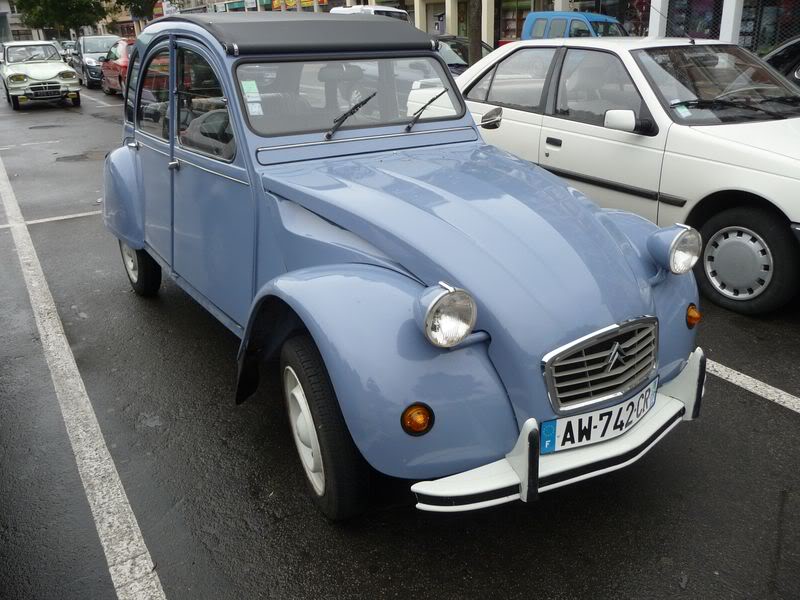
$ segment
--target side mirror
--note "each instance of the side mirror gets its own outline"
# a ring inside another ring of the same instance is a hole
[[[631,133],[645,135],[652,134],[655,128],[654,123],[649,119],[637,119],[633,110],[623,109],[625,110],[615,109],[605,111],[604,127],[615,130]]]
[[[485,129],[498,129],[501,123],[503,113],[501,107],[496,107],[484,114],[481,119],[480,126]]]

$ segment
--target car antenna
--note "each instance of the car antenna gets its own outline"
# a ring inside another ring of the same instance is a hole
[[[665,19],[666,22],[671,26],[673,31],[677,30],[674,22],[667,16],[651,4],[650,8]],[[688,38],[691,45],[695,45],[696,43],[695,39],[686,32],[685,27],[683,30],[683,35]]]

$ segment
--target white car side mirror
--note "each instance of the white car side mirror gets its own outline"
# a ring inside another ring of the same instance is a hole
[[[614,110],[606,110],[604,121],[604,127],[607,128],[632,133],[636,132],[636,117],[633,110]]]

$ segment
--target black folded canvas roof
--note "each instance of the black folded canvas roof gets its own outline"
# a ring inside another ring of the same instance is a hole
[[[343,15],[302,12],[267,12],[219,13],[176,15],[159,19],[155,23],[176,22],[192,23],[205,29],[222,44],[229,55],[245,55],[273,53],[304,53],[389,50],[434,50],[436,43],[429,35],[402,21],[386,17],[369,15]]]

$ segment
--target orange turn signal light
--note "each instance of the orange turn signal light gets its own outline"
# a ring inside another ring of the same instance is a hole
[[[686,315],[686,323],[689,329],[693,329],[702,319],[702,314],[696,306],[695,304],[689,304],[687,308]]]
[[[401,415],[401,424],[404,431],[408,434],[414,436],[419,436],[425,434],[432,428],[434,421],[434,415],[432,409],[424,403],[414,403],[406,408]]]

